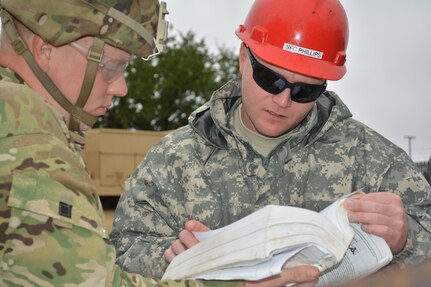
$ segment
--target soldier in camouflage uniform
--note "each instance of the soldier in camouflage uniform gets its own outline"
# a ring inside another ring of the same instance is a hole
[[[353,119],[349,110],[334,92],[326,91],[326,80],[340,80],[346,72],[345,66],[348,29],[346,13],[338,0],[255,0],[245,22],[236,32],[242,42],[239,54],[241,78],[228,83],[213,94],[211,100],[191,114],[188,125],[172,132],[155,145],[127,182],[116,211],[111,239],[117,248],[117,262],[127,270],[160,277],[171,259],[197,242],[190,231],[204,228],[197,220],[212,229],[227,225],[269,204],[288,205],[320,211],[341,196],[362,189],[363,193],[356,198],[345,201],[350,221],[361,223],[363,230],[384,237],[394,255],[393,264],[419,263],[431,254],[431,188],[406,153],[370,128]]]
[[[127,90],[123,73],[132,54],[146,58],[158,52],[164,38],[166,6],[156,0],[1,0],[0,15],[2,22],[0,54],[0,286],[212,286],[227,287],[244,286],[244,282],[190,281],[170,281],[162,282],[122,271],[115,263],[115,251],[104,228],[104,217],[100,201],[80,154],[84,140],[79,131],[89,128],[97,117],[104,114],[111,103],[113,96],[124,96]],[[281,278],[272,286],[279,286],[290,281]]]

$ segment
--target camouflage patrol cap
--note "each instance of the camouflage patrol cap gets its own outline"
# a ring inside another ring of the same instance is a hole
[[[161,50],[166,32],[166,23],[163,16],[167,13],[164,2],[161,7],[158,0],[29,0],[1,0],[1,6],[15,18],[36,34],[54,46],[59,46],[69,43],[86,36],[98,37],[108,44],[138,56],[146,58],[155,53],[155,49]]]

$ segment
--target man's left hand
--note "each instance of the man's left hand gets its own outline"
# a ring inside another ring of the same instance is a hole
[[[349,211],[348,217],[350,222],[359,223],[364,231],[382,237],[388,244],[393,254],[397,254],[402,251],[406,243],[409,229],[407,216],[405,213],[403,203],[400,197],[393,193],[387,192],[361,193],[356,194],[354,197],[346,199],[343,206]]]

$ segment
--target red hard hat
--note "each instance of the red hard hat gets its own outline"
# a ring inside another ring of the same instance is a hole
[[[330,80],[340,80],[346,72],[345,62],[348,39],[348,20],[344,9],[338,0],[256,0],[247,16],[245,23],[236,30],[237,36],[259,57],[269,63],[291,71],[312,77]]]

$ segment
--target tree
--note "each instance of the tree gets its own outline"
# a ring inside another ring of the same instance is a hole
[[[113,106],[103,118],[98,120],[97,127],[104,127],[128,129],[132,128],[140,130],[163,130],[174,129],[187,124],[188,117],[190,113],[209,99],[212,93],[224,83],[238,76],[238,57],[231,49],[219,47],[217,55],[210,53],[203,39],[198,41],[192,31],[185,34],[179,34],[179,41],[174,37],[169,38],[167,52],[149,60],[134,59],[128,67],[126,79],[129,89],[128,96],[114,99]]]

